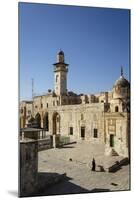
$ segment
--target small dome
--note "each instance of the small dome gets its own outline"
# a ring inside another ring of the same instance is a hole
[[[58,55],[64,55],[64,53],[61,49],[60,52],[59,51]]]
[[[122,76],[120,76],[120,78],[116,80],[115,84],[113,85],[116,86],[125,87],[129,87],[130,85],[131,84],[127,81],[129,80],[127,80]]]

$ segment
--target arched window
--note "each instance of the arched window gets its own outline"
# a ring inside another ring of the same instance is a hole
[[[118,112],[119,110],[118,106],[115,107],[115,112]]]

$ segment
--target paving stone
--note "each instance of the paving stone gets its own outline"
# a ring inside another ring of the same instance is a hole
[[[50,149],[46,151],[45,150],[40,152],[39,153],[38,171],[41,172],[51,172],[61,174],[65,173],[68,175],[66,176],[70,178],[68,185],[67,183],[62,183],[57,184],[56,189],[57,187],[56,191],[53,187],[49,189],[48,193],[53,193],[57,192],[58,195],[64,190],[60,187],[64,187],[64,184],[65,184],[67,188],[63,191],[66,193],[70,193],[71,190],[75,193],[79,193],[81,191],[91,192],[96,191],[108,191],[125,190],[129,190],[129,165],[122,166],[120,170],[115,173],[104,172],[100,172],[97,167],[97,172],[92,172],[91,169],[91,164],[93,157],[95,158],[97,166],[98,165],[104,165],[106,160],[107,161],[106,163],[114,162],[121,159],[120,157],[112,157],[104,156],[104,149],[102,145],[98,144],[94,145],[86,143],[82,142],[84,143],[78,144],[73,144],[73,148],[70,148]],[[68,161],[68,158],[72,158],[72,162]],[[90,153],[94,151],[94,154]],[[114,182],[114,185],[110,184]],[[75,188],[73,191],[73,187]]]

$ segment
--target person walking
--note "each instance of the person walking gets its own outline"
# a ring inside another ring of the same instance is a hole
[[[96,167],[95,159],[93,157],[92,164],[92,171],[95,171]]]

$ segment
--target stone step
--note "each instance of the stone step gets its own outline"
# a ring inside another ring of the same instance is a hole
[[[129,164],[129,160],[126,156],[126,158],[116,157],[116,160],[111,162],[108,163],[110,164],[106,163],[108,164],[104,166],[105,171],[110,172],[115,172],[120,169],[121,169],[122,166],[125,165]]]
[[[118,154],[113,148],[111,153],[112,155],[113,156],[118,156]]]

